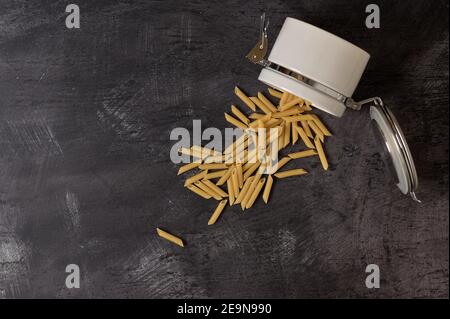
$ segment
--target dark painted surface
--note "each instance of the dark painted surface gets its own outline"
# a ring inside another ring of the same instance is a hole
[[[364,25],[366,1],[224,1],[77,1],[81,9],[81,30],[66,30],[64,22],[66,1],[1,1],[0,6],[0,297],[172,297],[448,297],[448,1],[379,1],[382,18],[380,30],[367,30]],[[265,87],[257,81],[259,69],[242,58],[256,40],[260,10],[266,10],[271,20],[269,38],[273,40],[286,16],[298,17],[343,37],[369,51],[373,57],[354,97],[382,96],[395,112],[410,143],[420,176],[422,206],[403,196],[389,180],[369,131],[368,110],[348,111],[342,119],[322,116],[335,135],[326,145],[332,168],[325,174],[315,161],[305,161],[309,176],[276,182],[270,206],[259,202],[243,215],[237,208],[228,208],[214,228],[205,225],[215,204],[198,198],[184,189],[182,179],[176,176],[178,167],[169,161],[170,131],[177,126],[191,127],[193,119],[203,119],[203,126],[225,127],[223,114],[236,99],[231,92],[236,83],[253,94]],[[365,266],[374,262],[381,267],[381,290],[365,289]],[[65,289],[65,266],[71,263],[79,264],[82,274],[81,289]],[[180,235],[188,242],[183,250],[156,237],[155,229],[158,225]]]

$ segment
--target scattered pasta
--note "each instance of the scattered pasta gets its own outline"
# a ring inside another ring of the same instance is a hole
[[[213,199],[219,202],[209,220],[208,225],[215,224],[227,205],[240,205],[242,210],[250,209],[257,201],[260,194],[264,203],[268,203],[273,191],[274,176],[278,179],[308,174],[304,168],[295,168],[281,171],[280,169],[292,161],[296,163],[309,158],[318,158],[324,170],[328,170],[329,165],[324,150],[325,139],[333,135],[316,114],[312,113],[311,103],[287,92],[282,92],[273,88],[268,88],[268,99],[261,91],[255,96],[247,96],[240,88],[235,87],[235,94],[252,112],[248,115],[235,105],[231,105],[231,114],[225,113],[225,118],[227,122],[243,130],[244,134],[220,152],[197,145],[187,148],[180,148],[179,152],[192,158],[192,162],[181,166],[178,171],[178,175],[197,170],[185,180],[184,186],[197,195],[205,199]],[[158,235],[182,247],[184,243],[181,239],[162,230],[157,228]],[[279,153],[289,145],[303,144],[303,150],[291,152],[278,160]],[[277,104],[271,101],[277,99]]]

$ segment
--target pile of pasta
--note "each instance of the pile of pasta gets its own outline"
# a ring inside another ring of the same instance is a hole
[[[217,200],[218,204],[208,221],[208,225],[214,225],[227,205],[239,205],[243,211],[252,207],[261,193],[263,201],[267,204],[271,193],[274,177],[280,179],[307,174],[306,170],[300,167],[288,170],[281,170],[288,162],[309,157],[318,157],[324,170],[328,169],[328,163],[324,149],[325,138],[333,136],[317,115],[312,112],[311,104],[303,99],[286,92],[282,92],[272,88],[268,88],[269,95],[279,103],[275,104],[260,91],[255,97],[249,97],[240,88],[236,87],[234,92],[249,109],[250,113],[241,111],[237,106],[231,105],[231,114],[225,113],[226,121],[236,127],[242,129],[244,133],[231,144],[222,152],[196,145],[178,150],[183,154],[192,157],[193,161],[180,167],[178,175],[194,170],[198,170],[195,174],[185,180],[184,187],[203,198]],[[289,145],[301,142],[305,148],[299,152],[290,153],[278,160],[279,153]],[[160,236],[180,246],[185,246],[180,238],[158,228],[157,231]]]

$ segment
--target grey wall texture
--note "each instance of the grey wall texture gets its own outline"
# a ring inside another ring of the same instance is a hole
[[[74,1],[81,9],[81,29],[66,29],[66,1],[0,1],[0,298],[315,298],[361,298],[448,297],[448,22],[448,1],[376,1],[381,10],[381,29],[368,29],[364,26],[366,1],[116,1]],[[256,80],[260,69],[243,58],[255,42],[263,9],[270,16],[269,38],[272,42],[287,15],[298,18],[341,36],[368,51],[372,57],[354,98],[381,95],[397,116],[411,147],[420,178],[421,206],[400,193],[389,178],[370,132],[368,109],[347,112],[342,119],[320,114],[335,135],[326,145],[332,167],[325,173],[315,161],[305,162],[310,175],[276,183],[269,206],[259,200],[253,209],[243,213],[236,207],[228,208],[213,228],[206,225],[215,203],[201,199],[184,189],[182,179],[176,176],[178,166],[169,161],[170,131],[176,127],[192,127],[192,119],[202,119],[202,126],[226,127],[222,114],[238,101],[232,91],[236,84],[253,93],[266,88]],[[184,250],[158,238],[154,228],[161,226],[185,238],[187,246]],[[381,289],[365,288],[365,266],[374,263],[381,269]],[[81,288],[66,289],[66,264],[78,264],[81,271]]]

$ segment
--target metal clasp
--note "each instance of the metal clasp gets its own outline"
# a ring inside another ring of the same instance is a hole
[[[245,57],[253,63],[261,65],[266,66],[270,63],[265,59],[268,49],[268,38],[267,31],[269,23],[269,18],[266,22],[265,12],[263,12],[261,16],[260,33],[259,39],[257,43],[250,51]]]
[[[362,106],[368,104],[372,104],[372,103],[379,106],[383,106],[384,105],[382,99],[379,97],[373,97],[371,98],[365,99],[361,101],[357,102],[355,101],[351,98],[347,98],[345,101],[345,105],[350,108],[354,110],[360,110]]]

